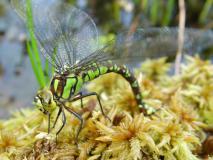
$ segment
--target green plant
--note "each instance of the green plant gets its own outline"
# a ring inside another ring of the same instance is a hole
[[[32,10],[31,4],[31,0],[26,0],[26,20],[27,28],[29,32],[29,35],[30,39],[31,40],[27,41],[27,49],[30,60],[34,73],[39,84],[41,88],[45,87],[49,80],[48,75],[45,75],[45,73],[48,73],[49,67],[48,62],[46,62],[45,69],[43,72],[42,64],[39,52],[37,41],[35,37],[34,30],[34,24]]]
[[[206,21],[207,17],[210,12],[211,8],[213,4],[213,0],[207,0],[205,3],[203,8],[201,12],[199,17],[199,21],[200,23],[204,23]]]

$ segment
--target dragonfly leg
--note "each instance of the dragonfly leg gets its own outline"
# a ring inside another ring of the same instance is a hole
[[[73,99],[72,101],[76,101],[76,100],[85,98],[86,97],[92,96],[96,96],[100,107],[101,111],[105,118],[106,118],[111,122],[110,118],[105,114],[101,103],[99,95],[95,92],[91,92],[91,93],[86,94],[76,98],[77,99]]]
[[[61,108],[62,116],[62,125],[58,131],[56,133],[56,141],[57,143],[57,139],[58,135],[61,131],[65,125],[66,123],[66,116],[63,108],[61,106],[62,110]],[[62,102],[62,104],[63,104],[63,103]]]
[[[80,132],[83,127],[83,118],[82,118],[80,114],[79,116],[79,114],[75,112],[71,109],[67,107],[63,104],[64,108],[69,112],[74,115],[74,116],[80,120],[80,125],[78,130],[77,133],[75,140],[77,143],[78,137]]]
[[[81,98],[83,94],[81,93],[83,92],[79,92],[77,96],[72,99],[71,102],[75,101],[80,99],[81,101],[81,108],[83,108],[83,98]]]
[[[72,98],[65,101],[66,102],[72,102],[76,101],[80,99],[81,101],[81,108],[83,108],[83,99],[81,98],[83,94],[81,93],[83,92],[79,92],[76,96]]]
[[[52,128],[55,128],[55,126],[62,111],[62,107],[59,107],[59,112],[58,110],[57,116],[55,120]]]

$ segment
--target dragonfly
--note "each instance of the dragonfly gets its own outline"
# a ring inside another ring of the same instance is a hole
[[[133,73],[126,66],[124,62],[141,62],[147,58],[157,58],[163,56],[174,56],[178,47],[177,39],[178,39],[178,28],[157,28],[137,29],[133,32],[126,31],[121,33],[104,45],[100,45],[98,32],[95,24],[91,17],[85,12],[66,3],[52,0],[47,1],[43,0],[31,0],[32,4],[32,13],[34,21],[34,33],[38,42],[41,52],[48,61],[52,64],[55,69],[55,73],[50,83],[49,88],[38,91],[34,99],[35,106],[42,112],[48,116],[48,134],[50,131],[50,116],[57,108],[58,112],[52,128],[54,128],[60,116],[63,122],[56,134],[56,138],[66,124],[66,119],[65,110],[74,115],[80,122],[79,128],[76,135],[77,140],[83,125],[83,117],[66,105],[66,102],[73,102],[79,100],[81,101],[81,107],[83,107],[83,98],[91,96],[96,96],[102,114],[107,118],[102,106],[100,96],[96,92],[88,93],[81,92],[83,85],[105,74],[113,72],[118,74],[128,81],[130,85],[139,108],[147,116],[152,115],[157,110],[144,103],[138,82]],[[205,31],[193,29],[186,29],[184,40],[183,52],[191,53],[199,51],[205,47],[212,45],[212,31]],[[12,0],[12,4],[17,13],[26,21],[26,0]]]

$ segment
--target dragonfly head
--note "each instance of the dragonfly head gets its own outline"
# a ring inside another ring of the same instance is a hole
[[[34,104],[39,110],[45,114],[48,114],[53,112],[56,107],[56,104],[54,100],[53,99],[53,95],[51,91],[47,89],[42,89],[44,90],[39,90],[37,94],[34,98]]]

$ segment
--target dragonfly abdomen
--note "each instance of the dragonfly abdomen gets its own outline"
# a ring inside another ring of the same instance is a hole
[[[136,101],[138,105],[139,105],[143,112],[146,112],[146,108],[145,108],[143,103],[141,94],[139,85],[136,78],[134,76],[125,65],[117,66],[119,65],[114,64],[109,61],[109,62],[102,64],[94,63],[89,67],[88,71],[83,73],[82,76],[83,81],[86,82],[90,81],[100,76],[101,75],[113,72],[119,74],[126,79],[129,83],[135,96]]]
[[[113,72],[119,74],[128,81],[131,87],[134,94],[135,98],[136,101],[139,106],[142,105],[143,101],[142,103],[142,98],[140,89],[137,79],[135,77],[125,65],[117,66],[119,65],[114,64],[110,66],[107,72],[108,73]]]

